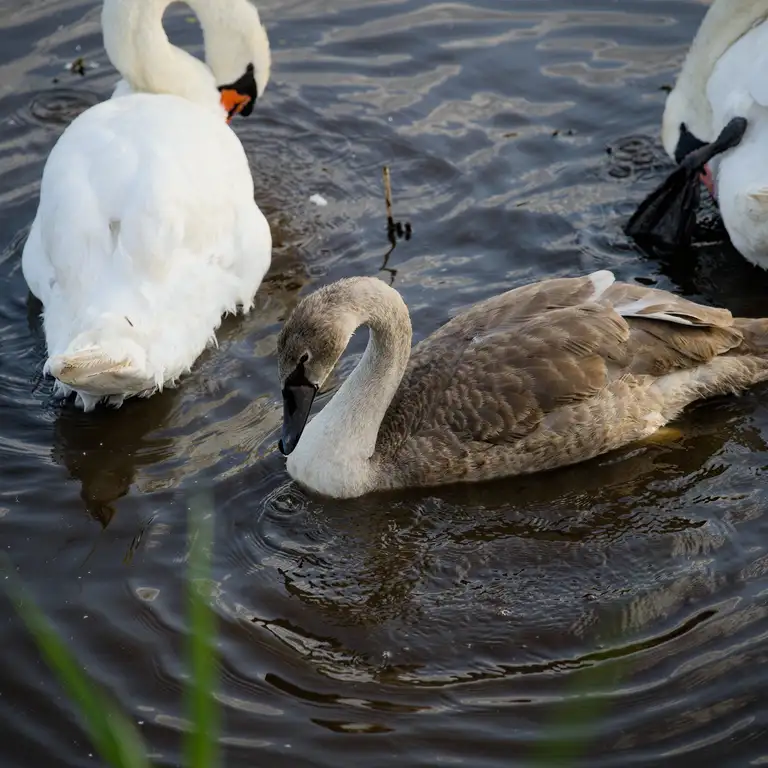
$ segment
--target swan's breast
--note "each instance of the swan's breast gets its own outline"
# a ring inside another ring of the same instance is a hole
[[[290,476],[301,485],[313,492],[333,498],[351,498],[359,496],[371,490],[372,467],[369,461],[354,460],[344,454],[335,453],[330,455],[328,450],[317,452],[311,444],[307,445],[302,449],[303,436],[297,448],[287,457],[286,468]]]

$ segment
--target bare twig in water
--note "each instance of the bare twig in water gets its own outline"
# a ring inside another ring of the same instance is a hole
[[[391,179],[389,167],[385,165],[383,168],[383,175],[385,194],[385,202],[388,224],[388,226],[393,225],[392,204]]]
[[[397,244],[397,240],[403,238],[406,240],[410,240],[412,233],[412,227],[410,222],[406,222],[404,227],[401,221],[395,221],[393,214],[390,168],[385,165],[382,170],[383,174],[386,213],[387,217],[387,236],[390,246],[383,258],[383,261],[379,271],[388,271],[391,275],[390,285],[392,285],[395,277],[397,273],[396,269],[387,266],[390,257]]]

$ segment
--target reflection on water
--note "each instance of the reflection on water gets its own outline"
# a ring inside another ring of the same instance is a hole
[[[304,293],[338,277],[368,273],[392,280],[409,304],[418,341],[468,303],[536,278],[610,267],[619,278],[674,290],[749,315],[763,314],[768,278],[730,249],[713,209],[702,218],[694,250],[673,256],[641,253],[622,233],[623,222],[670,167],[656,138],[663,100],[705,7],[691,0],[666,3],[538,0],[440,4],[425,0],[264,0],[260,5],[275,48],[274,78],[253,117],[236,125],[254,169],[256,196],[274,228],[274,262],[250,315],[225,319],[217,339],[178,389],[87,415],[51,399],[37,302],[29,297],[20,270],[21,249],[34,212],[44,158],[68,121],[109,94],[116,78],[101,51],[97,0],[0,3],[0,197],[0,523],[4,550],[89,670],[139,722],[159,765],[178,765],[182,711],[186,507],[193,492],[211,492],[217,514],[212,593],[219,620],[226,765],[314,766],[527,766],[540,755],[578,757],[588,766],[760,765],[768,759],[765,733],[766,537],[764,475],[768,460],[768,412],[762,390],[696,407],[662,436],[577,467],[479,486],[380,495],[337,504],[308,496],[290,482],[275,446],[281,415],[274,354],[280,324]],[[92,764],[79,724],[20,626],[9,619],[0,682],[3,766]],[[391,167],[395,217],[414,226],[390,254],[381,173]],[[173,6],[166,16],[172,39],[201,50],[186,8]],[[337,386],[363,351],[365,334],[357,335],[334,380]],[[84,75],[68,66],[82,55]]]

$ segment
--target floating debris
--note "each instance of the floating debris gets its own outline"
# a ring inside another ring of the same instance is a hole
[[[69,70],[74,74],[85,75],[86,65],[84,57],[80,56],[73,61],[69,65]]]
[[[321,195],[316,193],[309,197],[310,202],[318,206],[323,207],[328,205],[328,201]]]

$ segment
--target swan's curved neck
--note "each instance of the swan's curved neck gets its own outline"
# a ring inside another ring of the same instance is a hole
[[[323,410],[308,423],[295,450],[288,458],[289,470],[318,492],[333,496],[355,495],[367,486],[373,470],[371,463],[381,423],[403,377],[410,355],[412,331],[408,310],[400,295],[380,280],[358,285],[345,321],[351,327],[369,326],[370,335],[366,349],[358,365]]]
[[[174,94],[223,112],[213,74],[201,61],[170,43],[163,27],[163,13],[173,0],[105,0],[102,12],[102,28],[106,52],[111,62],[135,92]],[[205,35],[210,34],[211,12],[208,0],[186,0],[199,19]]]
[[[707,97],[707,84],[718,61],[727,50],[756,24],[768,18],[768,2],[764,0],[715,0],[707,12],[692,42],[679,74],[675,87],[667,99],[662,126],[662,140],[667,153],[673,156],[679,137],[680,123],[685,123],[688,129],[698,138],[706,142],[714,141],[718,130],[713,124],[712,109]]]

